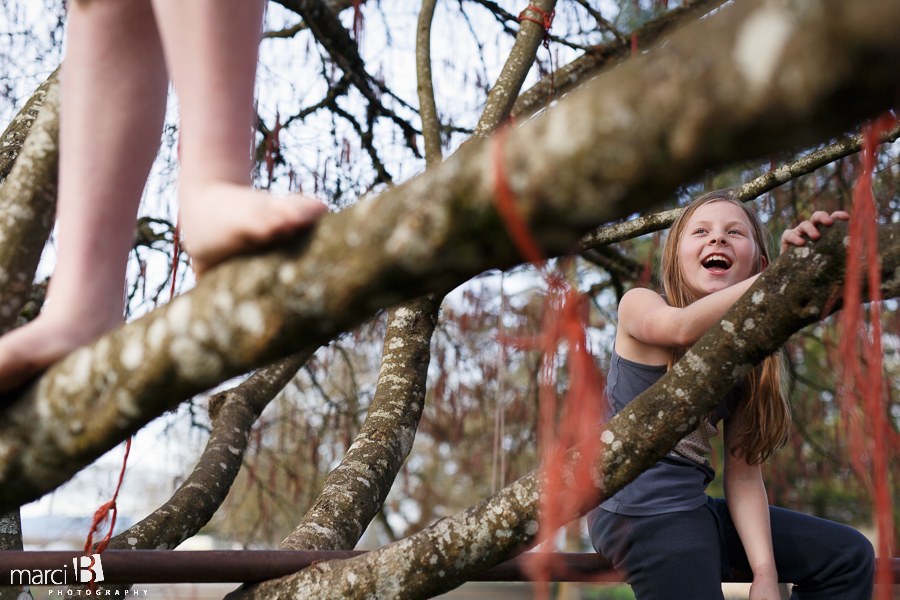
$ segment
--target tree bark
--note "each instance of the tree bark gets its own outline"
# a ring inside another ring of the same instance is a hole
[[[900,97],[900,36],[900,1],[861,0],[851,5],[833,0],[792,5],[747,2],[732,5],[674,35],[662,49],[600,77],[582,93],[572,95],[547,115],[510,132],[502,149],[494,143],[468,145],[440,167],[356,207],[322,219],[306,240],[298,240],[293,249],[234,260],[209,273],[191,293],[79,350],[49,369],[8,412],[0,427],[0,511],[33,499],[52,489],[167,408],[226,379],[298,351],[314,349],[384,307],[429,292],[442,294],[487,268],[505,268],[519,262],[493,204],[496,181],[491,152],[499,151],[521,214],[548,256],[567,252],[591,227],[640,211],[713,166],[827,138],[890,106]],[[757,26],[762,21],[786,29],[764,74],[742,62],[736,49],[762,35],[758,43],[774,44]]]
[[[290,381],[309,358],[308,354],[290,356],[256,372],[235,388],[218,393],[210,399],[210,415],[214,426],[206,447],[193,471],[167,502],[140,522],[111,539],[108,549],[115,550],[156,549],[174,549],[187,539],[194,536],[212,517],[226,497],[241,467],[252,426],[267,405]]]
[[[17,318],[28,297],[44,245],[51,232],[55,219],[58,156],[59,68],[36,91],[7,129],[2,138],[3,148],[0,154],[0,178],[5,178],[0,191],[0,214],[2,218],[2,234],[0,238],[0,335],[15,327]]]
[[[412,448],[417,428],[424,408],[431,339],[437,321],[440,299],[428,296],[407,303],[389,312],[382,364],[375,396],[362,429],[338,467],[328,475],[322,493],[289,537],[282,542],[281,548],[293,550],[352,550],[371,521],[381,508],[397,474]]]

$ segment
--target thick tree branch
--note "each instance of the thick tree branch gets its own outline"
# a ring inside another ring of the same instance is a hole
[[[307,244],[261,256],[236,259],[209,273],[192,292],[79,350],[51,368],[6,414],[0,426],[0,509],[5,510],[49,491],[161,412],[223,380],[297,351],[314,349],[384,307],[427,292],[444,293],[485,269],[508,267],[519,262],[494,206],[493,152],[499,151],[521,214],[548,255],[564,253],[591,227],[633,214],[716,165],[830,137],[894,104],[900,96],[900,37],[900,1],[861,0],[851,5],[833,0],[819,0],[790,13],[792,6],[749,1],[732,5],[674,35],[662,49],[605,75],[582,93],[572,95],[548,114],[508,133],[505,145],[471,143],[442,165],[416,179],[336,215],[326,215],[313,230]],[[769,70],[760,74],[733,50],[760,30],[752,25],[761,18],[778,20],[790,30]]]
[[[399,470],[411,450],[420,418],[424,407],[431,338],[437,321],[440,299],[428,296],[405,303],[389,312],[382,363],[376,393],[361,431],[338,467],[327,476],[322,494],[289,537],[282,542],[281,548],[295,550],[352,550],[370,522],[380,510]]]
[[[849,155],[859,152],[863,143],[863,134],[858,134],[851,137],[847,137],[798,159],[770,171],[735,189],[733,197],[743,202],[748,202],[771,190]],[[682,207],[601,227],[582,238],[579,245],[583,249],[597,248],[668,228],[682,212]],[[880,143],[894,143],[900,136],[900,122],[880,136]]]
[[[0,335],[12,328],[28,296],[44,245],[51,232],[55,218],[58,153],[59,68],[37,90],[3,135],[3,151],[0,155],[0,169],[9,169],[9,175],[0,189],[0,213],[2,217],[0,241]],[[9,163],[15,161],[10,168]]]
[[[661,380],[630,403],[598,433],[603,448],[593,473],[576,472],[581,448],[573,449],[565,476],[569,485],[589,475],[596,489],[569,517],[577,517],[612,495],[667,453],[711,411],[739,378],[786,341],[793,332],[824,317],[823,309],[832,303],[843,288],[846,224],[840,221],[815,242],[793,249],[777,260],[723,318]],[[485,568],[495,565],[535,539],[539,521],[540,471],[527,475],[491,497],[408,538],[359,557],[319,564],[298,573],[229,594],[228,600],[269,600],[389,597],[407,599],[428,598],[458,586]],[[880,227],[879,243],[884,298],[896,297],[900,291],[900,223]]]

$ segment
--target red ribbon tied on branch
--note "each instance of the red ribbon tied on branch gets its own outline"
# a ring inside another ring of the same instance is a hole
[[[537,7],[529,4],[519,15],[518,20],[520,23],[524,20],[531,21],[541,26],[545,31],[543,42],[544,47],[549,50],[550,31],[555,14],[555,10],[548,13]],[[539,20],[526,14],[530,10],[539,14],[542,20]]]

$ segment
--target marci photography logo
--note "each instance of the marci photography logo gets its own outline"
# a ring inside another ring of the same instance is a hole
[[[18,586],[61,585],[84,583],[98,583],[104,581],[104,577],[101,558],[99,554],[87,556],[73,557],[73,576],[69,576],[68,564],[64,564],[61,569],[11,569],[9,585]]]

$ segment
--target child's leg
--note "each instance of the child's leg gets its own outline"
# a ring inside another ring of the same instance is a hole
[[[769,507],[776,566],[781,580],[788,580],[794,583],[792,598],[824,600],[869,600],[873,595],[875,556],[872,544],[855,529],[833,522],[775,507]],[[731,565],[749,572],[749,564],[723,499],[716,499],[718,510],[722,519]]]
[[[631,586],[637,600],[721,600],[723,596],[721,584],[721,557],[717,526],[712,512],[704,505],[695,510],[640,517],[633,517],[600,511],[592,516],[590,532],[592,543],[615,567]]]
[[[255,116],[253,101],[258,45],[260,38],[264,0],[152,0],[163,41],[167,62],[173,74],[180,104],[181,124],[179,149],[181,166],[179,189],[181,225],[195,271],[199,274],[232,255],[267,243],[314,222],[327,209],[316,201],[302,196],[278,197],[250,190],[252,132]]]
[[[149,0],[93,0],[89,2],[70,2],[67,49],[62,82],[59,191],[58,196],[58,261],[49,288],[47,306],[37,320],[0,338],[0,391],[17,387],[64,355],[110,330],[122,320],[124,284],[128,253],[133,242],[135,218],[145,182],[158,148],[164,117],[168,81],[162,51]]]

